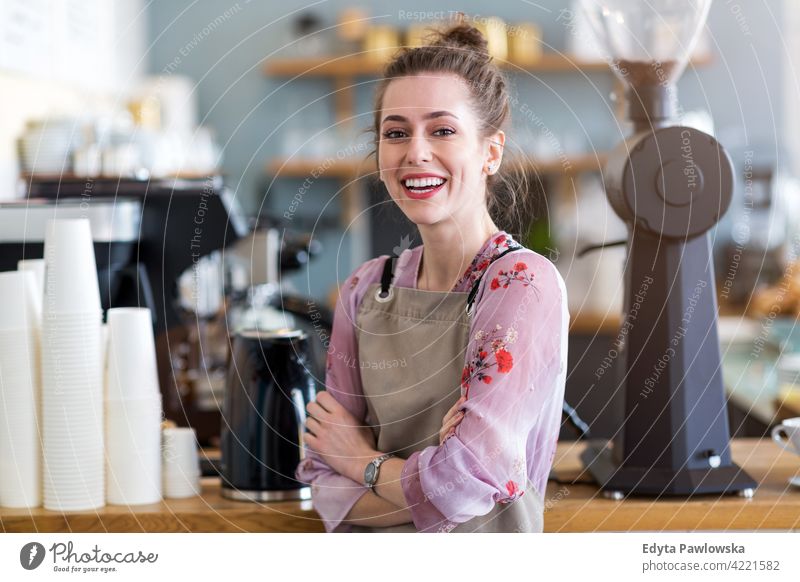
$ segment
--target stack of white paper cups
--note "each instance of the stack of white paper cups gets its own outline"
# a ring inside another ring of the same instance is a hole
[[[18,261],[17,266],[17,271],[28,271],[34,274],[36,285],[36,307],[39,320],[41,320],[44,282],[45,263],[44,259],[27,259]]]
[[[163,462],[164,496],[168,498],[182,498],[194,496],[200,494],[200,472],[196,436],[194,429],[190,428],[164,428],[163,433]]]
[[[37,287],[34,274],[29,272],[2,272],[0,276],[0,506],[15,508],[29,508],[41,505],[41,469],[42,459],[39,416],[38,412],[40,400],[39,365],[39,334],[36,291]]]
[[[36,299],[35,303],[39,324],[41,323],[42,303],[43,299],[44,277],[45,263],[44,259],[28,259],[18,261],[17,267],[18,271],[27,271],[34,274],[35,282],[35,295]]]
[[[93,245],[89,221],[85,219],[56,219],[48,222],[45,238],[45,275],[42,310],[42,403],[44,508],[58,511],[95,509],[105,505],[104,422],[101,331],[102,313]]]
[[[145,308],[115,308],[108,311],[106,431],[107,463],[107,498],[109,503],[131,505],[155,503],[161,500],[161,436],[162,404],[158,378],[154,338],[150,311]]]

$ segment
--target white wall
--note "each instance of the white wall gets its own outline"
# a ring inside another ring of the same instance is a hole
[[[784,81],[783,85],[784,97],[783,101],[785,121],[783,138],[789,157],[789,166],[796,176],[800,173],[800,33],[800,3],[796,0],[784,0],[784,10],[783,37],[788,54],[784,61]]]
[[[29,120],[66,115],[72,115],[112,108],[124,102],[124,96],[145,70],[145,58],[147,38],[145,0],[34,0],[0,0],[0,94],[0,201],[18,197],[18,172],[17,139]]]

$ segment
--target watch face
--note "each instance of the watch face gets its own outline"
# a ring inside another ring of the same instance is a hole
[[[369,463],[365,470],[365,482],[370,484],[374,483],[375,478],[377,469],[373,463]]]

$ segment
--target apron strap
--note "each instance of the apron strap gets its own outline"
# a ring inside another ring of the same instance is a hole
[[[471,315],[473,304],[477,295],[478,290],[484,274],[488,269],[488,264],[487,267],[474,283],[469,293],[467,301],[466,310],[467,314]],[[507,249],[499,254],[490,261],[490,264],[509,253],[524,248],[521,246],[515,246]]]
[[[389,297],[390,293],[390,286],[394,276],[393,273],[395,257],[396,256],[392,255],[385,260],[383,270],[381,277],[381,287],[379,297],[385,299]]]

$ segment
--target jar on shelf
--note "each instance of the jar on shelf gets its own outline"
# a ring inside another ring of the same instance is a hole
[[[400,47],[400,38],[399,31],[392,26],[386,25],[380,25],[369,28],[364,39],[364,45],[365,57],[371,60],[382,62],[389,60],[392,56]]]
[[[511,62],[518,65],[533,65],[542,57],[542,33],[541,29],[537,24],[529,22],[523,22],[507,26],[508,57]]]

